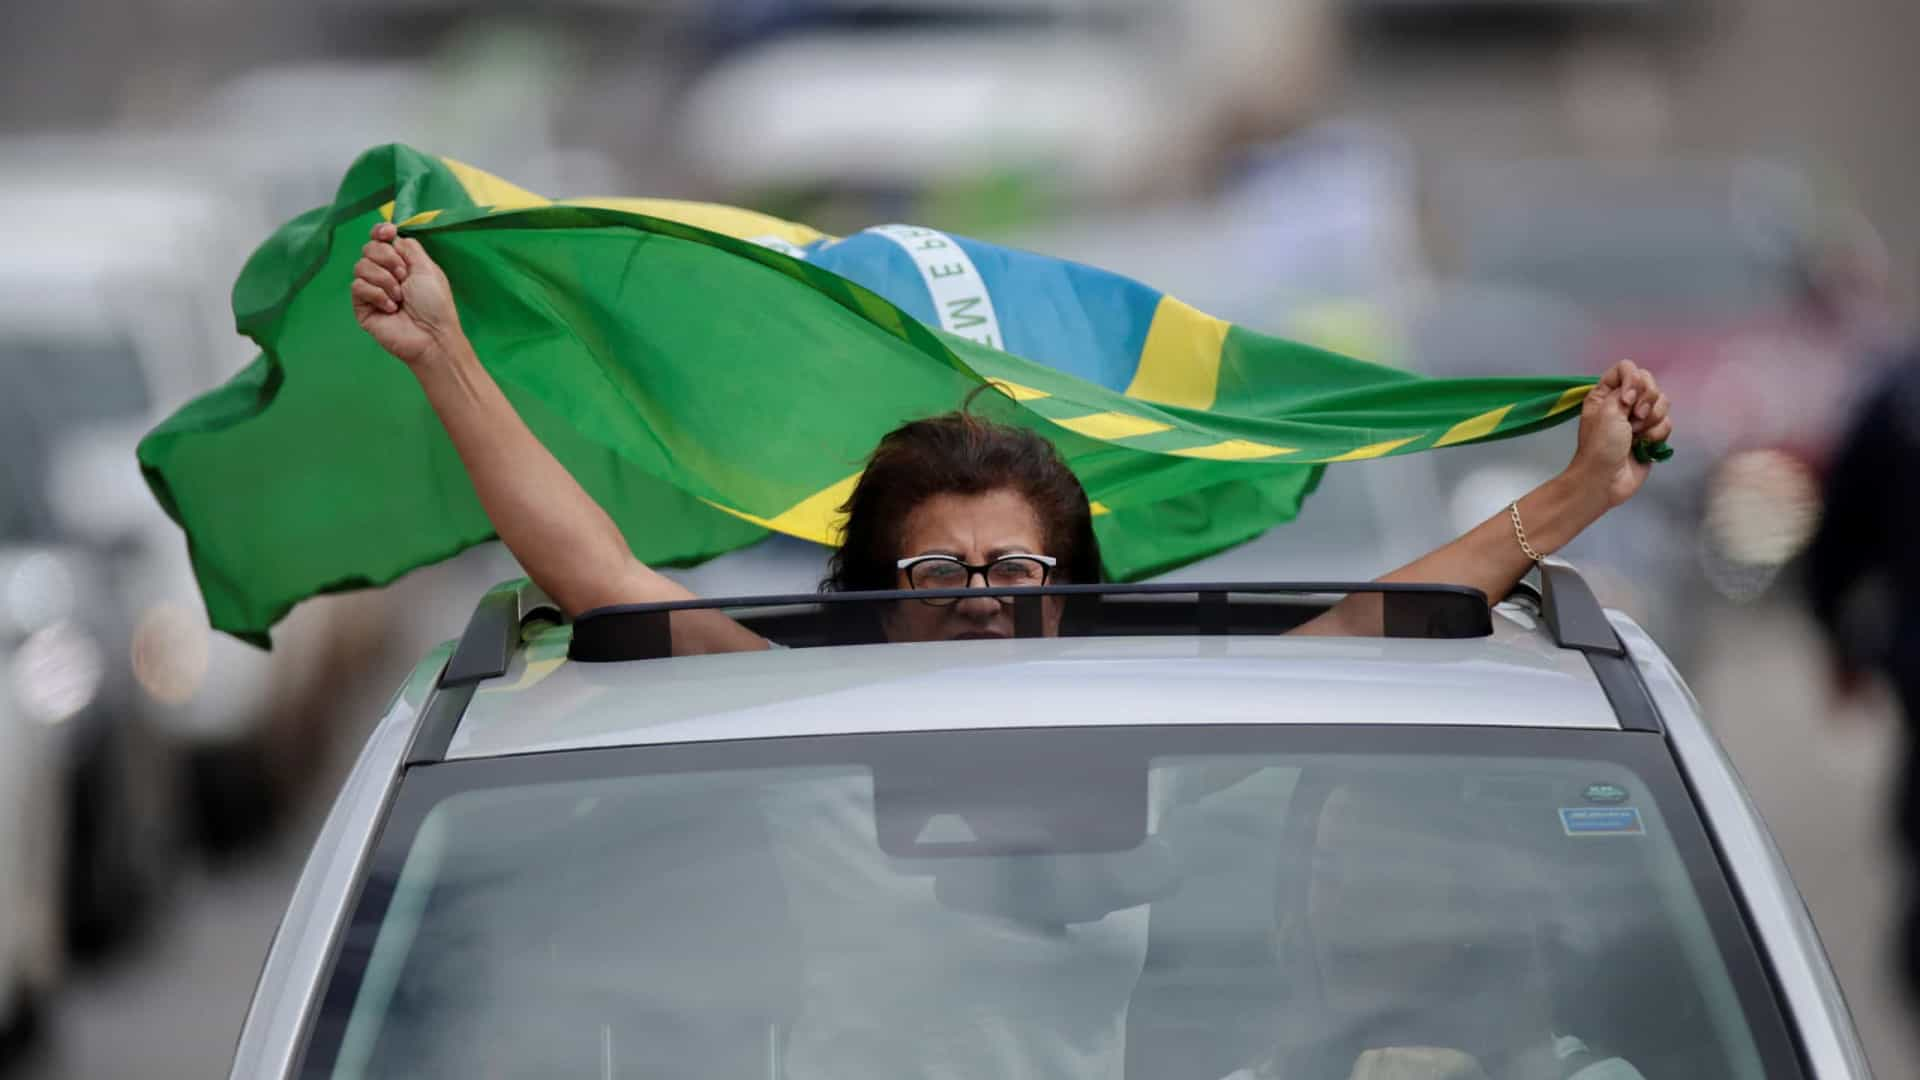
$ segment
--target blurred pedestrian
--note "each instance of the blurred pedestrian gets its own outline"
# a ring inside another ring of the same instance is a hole
[[[1811,549],[1808,579],[1813,610],[1832,643],[1834,687],[1840,698],[1854,697],[1872,671],[1886,674],[1906,721],[1904,757],[1895,774],[1895,836],[1905,868],[1905,894],[1898,942],[1901,972],[1910,1001],[1920,1007],[1920,342],[1907,349],[1857,412],[1828,475],[1824,519]]]

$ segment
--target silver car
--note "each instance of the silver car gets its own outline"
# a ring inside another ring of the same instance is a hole
[[[1694,700],[1657,645],[1625,617],[1602,610],[1570,567],[1555,563],[1491,612],[1478,592],[1443,586],[1233,585],[1062,586],[1009,596],[1025,638],[905,644],[874,641],[874,605],[919,602],[920,593],[790,597],[609,608],[568,624],[529,586],[503,586],[485,596],[462,638],[420,663],[367,743],[316,843],[270,953],[236,1051],[234,1078],[587,1077],[1537,1078],[1858,1078],[1870,1075],[1838,988],[1793,883]],[[788,649],[680,658],[665,655],[670,609],[722,607]],[[1280,636],[1345,592],[1379,592],[1386,637]],[[1062,637],[1038,637],[1037,591],[1066,597]]]

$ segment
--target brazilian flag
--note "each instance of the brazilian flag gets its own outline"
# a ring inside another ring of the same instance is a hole
[[[445,268],[474,348],[531,427],[619,524],[637,556],[654,565],[688,565],[754,542],[771,530],[832,544],[840,507],[879,436],[906,421],[951,410],[983,383],[999,389],[975,399],[978,412],[1043,433],[1065,454],[1092,498],[1108,575],[1126,581],[1211,555],[1293,517],[1325,466],[1522,434],[1571,416],[1591,381],[1560,378],[1431,379],[1255,333],[1211,317],[1142,284],[1097,269],[918,227],[884,225],[844,238],[728,206],[644,199],[548,199],[458,162],[392,144],[366,153],[345,174],[332,204],[289,221],[254,252],[232,291],[238,328],[263,354],[236,378],[182,408],[142,440],[138,456],[153,494],[185,532],[212,626],[263,645],[272,625],[306,596],[383,584],[494,535],[457,457],[410,374],[357,327],[349,303],[352,268],[373,224],[394,220]]]

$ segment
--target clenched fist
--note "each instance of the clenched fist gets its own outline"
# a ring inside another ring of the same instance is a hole
[[[384,349],[412,367],[428,359],[462,335],[449,281],[416,239],[401,237],[393,223],[381,223],[373,228],[370,241],[363,246],[363,257],[356,263],[351,292],[356,320]]]
[[[1569,471],[1605,490],[1609,507],[1620,505],[1638,491],[1649,473],[1650,465],[1637,459],[1632,451],[1637,440],[1655,444],[1669,439],[1673,430],[1668,401],[1650,373],[1629,361],[1622,361],[1607,371],[1584,400],[1579,426],[1578,443]]]

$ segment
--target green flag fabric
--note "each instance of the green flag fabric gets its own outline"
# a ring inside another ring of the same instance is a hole
[[[831,544],[841,506],[878,437],[907,420],[950,411],[983,382],[1001,390],[975,398],[976,412],[1041,432],[1059,447],[1088,490],[1109,576],[1136,579],[1221,550],[1293,517],[1325,465],[1522,434],[1570,417],[1592,381],[1561,378],[1431,379],[1249,332],[1115,274],[922,228],[886,225],[842,239],[743,209],[639,198],[551,201],[466,165],[395,145],[367,152],[346,173],[333,203],[282,226],[251,257],[232,292],[238,326],[263,352],[240,376],[185,406],[143,439],[138,456],[152,492],[185,531],[212,626],[264,645],[271,626],[304,597],[385,583],[494,535],[459,461],[411,375],[358,328],[350,308],[351,269],[373,224],[393,219],[445,269],[476,352],[536,433],[614,518],[639,558],[657,565],[690,565],[778,531]]]

